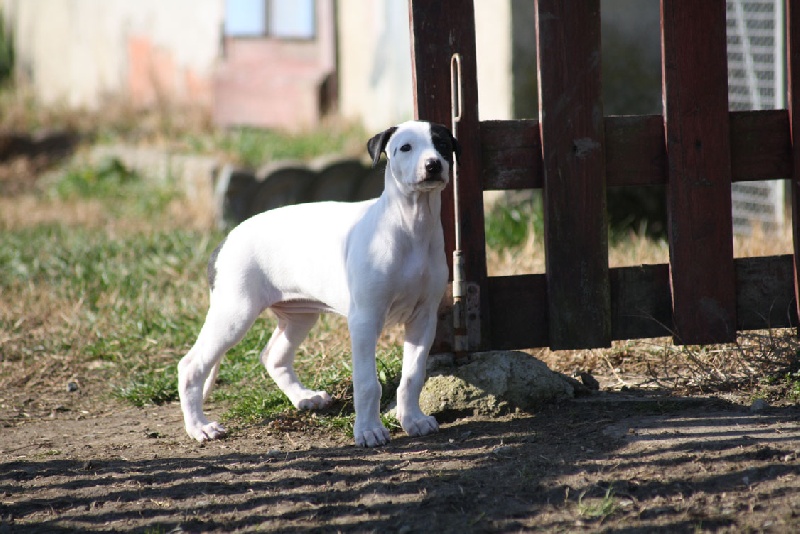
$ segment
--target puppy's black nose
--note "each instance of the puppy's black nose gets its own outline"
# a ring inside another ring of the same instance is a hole
[[[430,174],[436,173],[440,173],[442,170],[442,165],[440,159],[430,159],[426,162],[425,167],[426,171]]]

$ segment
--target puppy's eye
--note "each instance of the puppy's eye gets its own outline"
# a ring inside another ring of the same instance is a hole
[[[403,152],[407,152],[411,150],[411,145],[407,143],[400,147],[400,150]]]

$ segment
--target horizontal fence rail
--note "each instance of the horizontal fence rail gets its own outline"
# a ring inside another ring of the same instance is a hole
[[[669,267],[666,263],[630,267],[610,268],[609,273],[611,292],[611,336],[613,340],[622,340],[673,336],[675,332],[672,308]],[[550,346],[547,306],[546,274],[488,277],[489,308],[492,319],[491,338],[485,341],[494,349],[517,349]],[[796,327],[798,323],[794,298],[793,255],[735,259],[737,316],[736,331]]]
[[[450,105],[448,60],[456,51],[463,57],[464,122],[459,123],[459,136],[465,146],[460,167],[462,213],[466,213],[463,249],[468,259],[468,280],[480,289],[481,341],[470,349],[513,349],[548,346],[555,349],[603,347],[616,340],[671,336],[677,344],[703,344],[734,341],[739,330],[798,327],[797,281],[800,270],[800,172],[800,11],[786,0],[788,110],[728,111],[725,0],[696,2],[661,0],[663,98],[664,114],[641,116],[603,116],[600,92],[600,0],[535,0],[539,93],[542,120],[479,121],[477,111],[474,16],[472,0],[411,1],[412,50],[416,117],[448,124]],[[486,274],[482,200],[483,191],[542,189],[545,225],[546,273],[490,277]],[[670,263],[608,268],[606,188],[663,185],[667,193]],[[794,254],[769,257],[733,258],[732,242],[731,183],[786,179],[792,183]],[[437,350],[451,349],[447,301],[443,303]],[[452,195],[444,197],[443,224],[447,235],[453,234]]]
[[[608,187],[666,185],[668,181],[664,123],[661,115],[644,116],[608,116],[604,118],[606,181]],[[792,178],[793,156],[789,118],[786,110],[729,112],[732,182],[744,182]],[[481,155],[482,163],[480,178],[484,190],[506,190],[539,189],[543,188],[543,170],[539,121],[534,119],[500,121],[481,121],[480,126]]]

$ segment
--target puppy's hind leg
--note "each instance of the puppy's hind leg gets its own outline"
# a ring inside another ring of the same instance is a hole
[[[261,355],[261,360],[271,377],[296,408],[301,410],[310,409],[320,409],[329,405],[333,401],[327,392],[308,389],[301,383],[296,374],[293,366],[296,350],[305,338],[319,317],[319,313],[299,313],[291,314],[276,312],[278,319],[278,325],[271,338]]]
[[[261,311],[253,302],[238,302],[235,311],[231,313],[232,308],[224,306],[220,303],[212,304],[197,340],[187,355],[178,364],[178,386],[180,401],[187,433],[200,442],[221,437],[226,431],[219,423],[209,421],[202,410],[203,396],[209,392],[221,360],[226,351],[240,341]]]

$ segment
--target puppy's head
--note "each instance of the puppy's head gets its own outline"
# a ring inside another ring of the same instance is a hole
[[[440,124],[421,121],[409,121],[381,132],[368,141],[368,151],[373,160],[373,166],[379,161],[381,153],[385,152],[389,161],[388,166],[393,176],[403,190],[424,192],[444,189],[449,181],[449,173],[453,163],[453,153],[458,158],[460,154],[460,147],[457,141],[446,127]]]

